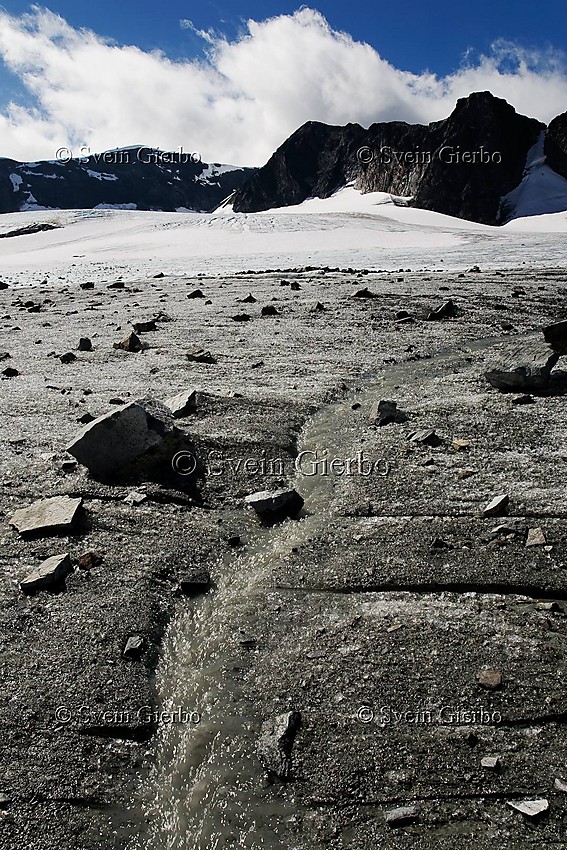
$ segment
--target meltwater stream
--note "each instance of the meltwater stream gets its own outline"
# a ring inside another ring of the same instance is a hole
[[[164,644],[162,664],[158,672],[161,710],[175,712],[181,710],[199,715],[201,721],[164,724],[158,732],[156,761],[146,794],[147,833],[141,846],[155,850],[236,850],[242,848],[281,850],[305,850],[298,845],[290,848],[286,820],[299,814],[290,797],[280,797],[274,787],[267,786],[256,751],[260,721],[242,686],[242,648],[231,624],[239,621],[239,611],[250,628],[250,600],[260,588],[269,594],[271,570],[278,559],[328,527],[332,511],[334,477],[317,475],[300,479],[296,485],[305,500],[305,516],[298,521],[288,521],[270,528],[259,528],[255,518],[246,513],[238,518],[249,541],[246,552],[229,556],[218,564],[219,585],[194,605],[184,610],[172,623]],[[369,376],[364,383],[364,395],[357,394],[356,400],[395,397],[395,386],[415,384],[466,365],[466,355],[503,341],[504,337],[482,340],[428,359],[394,366],[379,376]],[[301,450],[327,452],[331,456],[348,458],[358,442],[350,398],[329,405],[308,421],[303,431]]]

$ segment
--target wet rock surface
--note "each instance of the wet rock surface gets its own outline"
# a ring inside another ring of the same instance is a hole
[[[132,312],[132,286],[103,292],[93,310],[89,290],[50,288],[51,306],[17,320],[10,289],[0,293],[5,346],[21,369],[19,378],[2,383],[0,599],[3,668],[0,847],[51,850],[147,847],[202,849],[215,845],[306,849],[391,847],[444,850],[561,847],[565,832],[565,661],[566,611],[565,396],[547,394],[524,406],[491,387],[484,378],[494,351],[512,335],[521,342],[561,317],[567,274],[551,270],[534,274],[524,268],[517,273],[479,273],[463,280],[450,273],[365,276],[377,299],[352,299],[353,274],[313,271],[290,274],[302,289],[280,288],[281,273],[198,281],[212,303],[184,298],[197,281],[136,280],[139,316],[157,316],[167,292],[169,322],[157,322],[151,348],[136,356],[112,349],[119,323],[125,329]],[[135,461],[110,482],[95,480],[81,464],[64,471],[65,447],[76,437],[79,417],[109,415],[110,399],[170,399],[191,386],[199,400],[190,416],[175,421],[199,467],[192,475],[166,451],[157,477]],[[82,501],[84,513],[79,524],[27,536],[9,524],[14,512],[54,497]],[[249,494],[295,488],[305,502],[301,517],[264,528],[244,500]],[[72,568],[62,589],[22,594],[20,582],[55,553],[68,553]],[[261,305],[278,296],[278,319],[239,324],[231,319],[252,287]],[[372,404],[392,397],[409,419],[378,428],[371,421]],[[440,285],[464,308],[462,314],[441,322],[423,322],[438,300]],[[96,335],[96,346],[64,367],[49,352],[76,348],[78,338]],[[491,499],[507,494],[506,517],[481,515]],[[391,316],[409,302],[416,323],[397,326]],[[184,579],[208,575],[197,593],[179,593]],[[286,734],[293,713],[301,713],[290,755]],[[534,817],[508,805],[532,802],[541,807]],[[386,820],[396,810],[418,811],[411,819]],[[411,441],[410,435],[433,431],[439,441]],[[133,490],[147,497],[137,505],[124,501]],[[23,303],[38,296],[33,287],[18,293]],[[323,315],[311,311],[317,300],[326,303]],[[515,330],[502,331],[503,314]]]

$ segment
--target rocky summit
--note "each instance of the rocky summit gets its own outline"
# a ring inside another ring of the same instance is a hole
[[[413,125],[399,121],[372,124],[367,130],[357,124],[331,126],[310,120],[280,146],[267,163],[237,189],[232,199],[235,212],[252,212],[301,203],[309,197],[326,198],[350,183],[363,192],[386,192],[398,197],[405,204],[487,224],[502,224],[512,213],[502,199],[521,184],[530,153],[545,131],[545,150],[551,167],[564,177],[567,173],[567,117],[563,115],[553,121],[548,129],[538,121],[518,114],[512,106],[488,92],[477,92],[458,101],[453,113],[446,119],[426,125]]]

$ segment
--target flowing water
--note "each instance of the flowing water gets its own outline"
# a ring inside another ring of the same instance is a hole
[[[239,515],[239,523],[249,541],[245,553],[229,555],[211,571],[220,577],[217,588],[180,613],[171,625],[164,646],[159,676],[159,695],[162,709],[174,713],[181,709],[200,716],[187,722],[162,723],[158,733],[157,759],[147,793],[148,834],[143,843],[152,850],[220,850],[224,848],[269,848],[273,850],[290,850],[286,820],[297,815],[297,806],[279,794],[275,786],[267,786],[256,752],[259,722],[243,685],[241,653],[235,652],[235,636],[229,623],[238,622],[240,609],[243,619],[250,628],[250,601],[261,588],[269,588],[272,568],[278,559],[328,527],[335,483],[332,476],[318,474],[298,481],[298,488],[305,500],[305,515],[298,521],[288,521],[270,528],[260,528],[252,512]],[[501,341],[497,338],[479,341],[462,349],[449,351],[431,359],[394,366],[381,376],[367,376],[364,394],[372,399],[390,397],[396,385],[415,384],[467,365],[465,358],[472,350],[480,350]],[[346,457],[358,443],[352,414],[352,397],[325,407],[304,426],[301,450],[327,451],[329,456]]]

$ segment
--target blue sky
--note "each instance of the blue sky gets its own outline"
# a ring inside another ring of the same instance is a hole
[[[548,0],[539,6],[531,0],[474,0],[466,8],[456,0],[389,2],[358,0],[342,3],[325,0],[306,6],[272,0],[245,0],[237,4],[219,0],[171,0],[161,5],[154,0],[92,0],[54,0],[43,7],[16,0],[0,0],[0,155],[21,159],[53,158],[60,145],[89,146],[95,151],[133,143],[200,153],[206,161],[259,165],[300,125],[309,119],[337,124],[400,120],[423,123],[446,118],[459,98],[486,88],[509,102],[521,113],[547,121],[567,109],[567,16],[563,0]]]
[[[388,2],[357,0],[346,2],[327,2],[320,0],[309,5],[323,13],[332,27],[350,33],[355,39],[368,42],[386,59],[398,68],[418,73],[426,69],[444,75],[458,67],[464,54],[470,49],[485,52],[495,39],[504,38],[523,46],[544,49],[551,46],[567,52],[567,12],[565,0],[547,0],[539,4],[529,0],[476,0],[466,5],[455,0]],[[174,58],[199,54],[202,44],[190,31],[181,29],[179,20],[190,19],[199,30],[212,28],[234,38],[248,18],[259,20],[272,16],[291,13],[300,7],[301,3],[284,3],[271,0],[243,0],[239,3],[210,0],[202,0],[198,3],[176,0],[161,4],[151,0],[97,0],[89,3],[72,0],[53,0],[42,5],[61,15],[73,26],[91,28],[101,35],[111,37],[124,44],[135,44],[146,50],[158,48]],[[5,0],[0,5],[12,14],[20,15],[31,7],[27,2]]]

